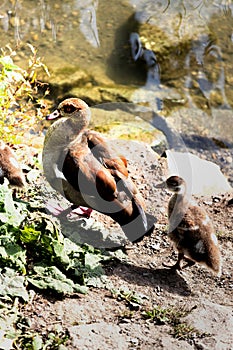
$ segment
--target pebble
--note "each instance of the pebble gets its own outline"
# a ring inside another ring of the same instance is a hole
[[[148,264],[150,268],[154,268],[158,265],[154,262],[151,262]]]
[[[10,25],[14,28],[18,25],[18,21],[17,21],[16,17],[11,17],[9,21]]]
[[[203,201],[203,204],[210,205],[212,205],[212,201]]]
[[[139,344],[139,340],[136,338],[131,338],[130,341],[132,344],[137,345]]]
[[[154,250],[160,250],[160,244],[158,243],[154,244],[151,244],[150,247]]]
[[[121,320],[120,318],[120,323],[131,323],[131,320],[127,318],[122,318]]]
[[[78,15],[78,11],[72,11],[71,15],[75,17],[79,16]]]
[[[34,33],[36,34],[32,34],[32,40],[34,41],[38,41],[39,39],[39,38],[38,34]]]
[[[214,197],[213,198],[213,202],[218,203],[216,202],[220,202],[221,198],[216,196]]]
[[[45,24],[45,29],[47,30],[51,30],[52,28],[51,22],[48,22],[48,20]]]

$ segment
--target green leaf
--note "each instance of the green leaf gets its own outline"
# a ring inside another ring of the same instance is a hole
[[[40,237],[41,233],[40,231],[34,229],[34,227],[32,227],[24,226],[24,228],[20,230],[20,238],[21,242],[28,243],[32,243],[36,241],[38,241],[39,237]]]
[[[50,266],[46,267],[37,265],[39,266],[34,266],[34,273],[35,274],[30,277],[28,277],[28,281],[35,286],[40,289],[47,289],[54,290],[58,293],[63,294],[71,294],[79,288],[82,289],[80,285],[75,285],[73,281],[72,280],[68,278],[55,266]]]
[[[68,265],[70,262],[70,260],[65,250],[64,245],[59,242],[58,242],[54,240],[52,244],[54,251],[54,253],[56,258],[59,258],[59,261],[65,265]]]
[[[14,64],[12,58],[9,56],[3,56],[5,57],[0,57],[0,64],[7,70],[16,70],[16,69],[20,70],[22,69],[18,67],[18,66]]]
[[[38,334],[37,334],[33,337],[32,342],[32,346],[33,350],[38,350],[42,349],[43,345],[42,337]]]
[[[28,293],[25,287],[25,279],[23,276],[19,276],[13,269],[7,268],[6,268],[4,273],[0,273],[0,295],[4,296],[8,295],[12,297],[21,297],[23,300],[28,301],[29,299]]]
[[[18,315],[18,311],[16,305],[12,305],[11,300],[10,298],[6,297],[4,299],[4,303],[1,303],[0,324],[0,349],[9,350],[13,349],[13,339],[14,339],[16,335],[16,331],[15,330],[14,325],[17,321]]]
[[[12,197],[12,191],[8,186],[8,182],[6,179],[2,185],[0,185],[0,201],[3,205],[4,206],[1,205],[0,221],[3,223],[8,223],[6,224],[11,225],[14,227],[19,227],[19,226],[24,219],[26,215],[26,205],[27,204],[18,202],[18,203],[14,202],[13,198]]]
[[[79,257],[81,252],[82,254],[83,252],[83,248],[79,245],[75,243],[68,238],[64,238],[64,248],[67,254],[68,255],[72,257]]]
[[[97,267],[102,259],[102,256],[99,254],[97,254],[86,252],[85,257],[85,266],[88,266],[93,269]]]
[[[9,338],[5,337],[4,332],[0,330],[0,349],[9,350],[13,349],[13,340],[11,339],[7,339]]]
[[[0,262],[1,262],[6,266],[10,267],[14,267],[23,273],[27,272],[26,271],[26,251],[19,245],[15,242],[15,239],[13,235],[8,234],[8,236],[4,236],[4,235],[0,236]]]

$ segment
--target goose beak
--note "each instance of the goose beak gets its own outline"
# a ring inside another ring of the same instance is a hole
[[[50,114],[46,116],[46,120],[52,120],[56,119],[60,117],[60,114],[58,110],[56,110]]]

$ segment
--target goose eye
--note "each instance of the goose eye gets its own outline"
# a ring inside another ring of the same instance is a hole
[[[63,107],[63,110],[64,112],[70,114],[68,113],[73,113],[76,109],[73,105],[67,105]]]

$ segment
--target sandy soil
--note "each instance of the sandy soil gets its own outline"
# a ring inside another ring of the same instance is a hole
[[[146,201],[149,212],[157,217],[157,221],[152,234],[136,244],[127,244],[125,251],[127,257],[125,261],[115,260],[103,266],[111,288],[90,288],[88,295],[78,295],[60,300],[53,296],[36,293],[31,303],[24,306],[24,312],[31,321],[31,328],[37,330],[46,332],[58,325],[67,330],[70,337],[68,344],[68,349],[149,349],[204,349],[229,350],[233,348],[233,338],[232,331],[233,327],[232,308],[233,300],[232,261],[233,251],[232,240],[233,216],[232,193],[219,194],[209,197],[197,198],[199,204],[205,208],[213,220],[221,247],[223,263],[223,272],[220,278],[213,276],[206,268],[196,265],[181,272],[175,272],[162,266],[162,262],[170,260],[175,262],[176,255],[167,237],[167,224],[166,207],[171,194],[154,188],[154,184],[163,176],[163,168],[155,156],[149,156],[147,152],[142,154],[137,154],[130,164],[131,173]],[[143,317],[143,311],[152,310],[158,306],[162,308],[183,311],[184,315],[177,322],[196,327],[190,334],[187,327],[182,336],[175,337],[174,322],[160,322]],[[122,294],[112,293],[112,288],[119,291],[129,290],[129,294],[135,293],[141,297],[141,303],[133,303],[129,296],[125,298]],[[93,218],[101,221],[107,226],[111,226],[111,230],[118,229],[108,218],[94,213]],[[210,158],[207,153],[201,157]],[[136,162],[140,157],[143,162]]]

